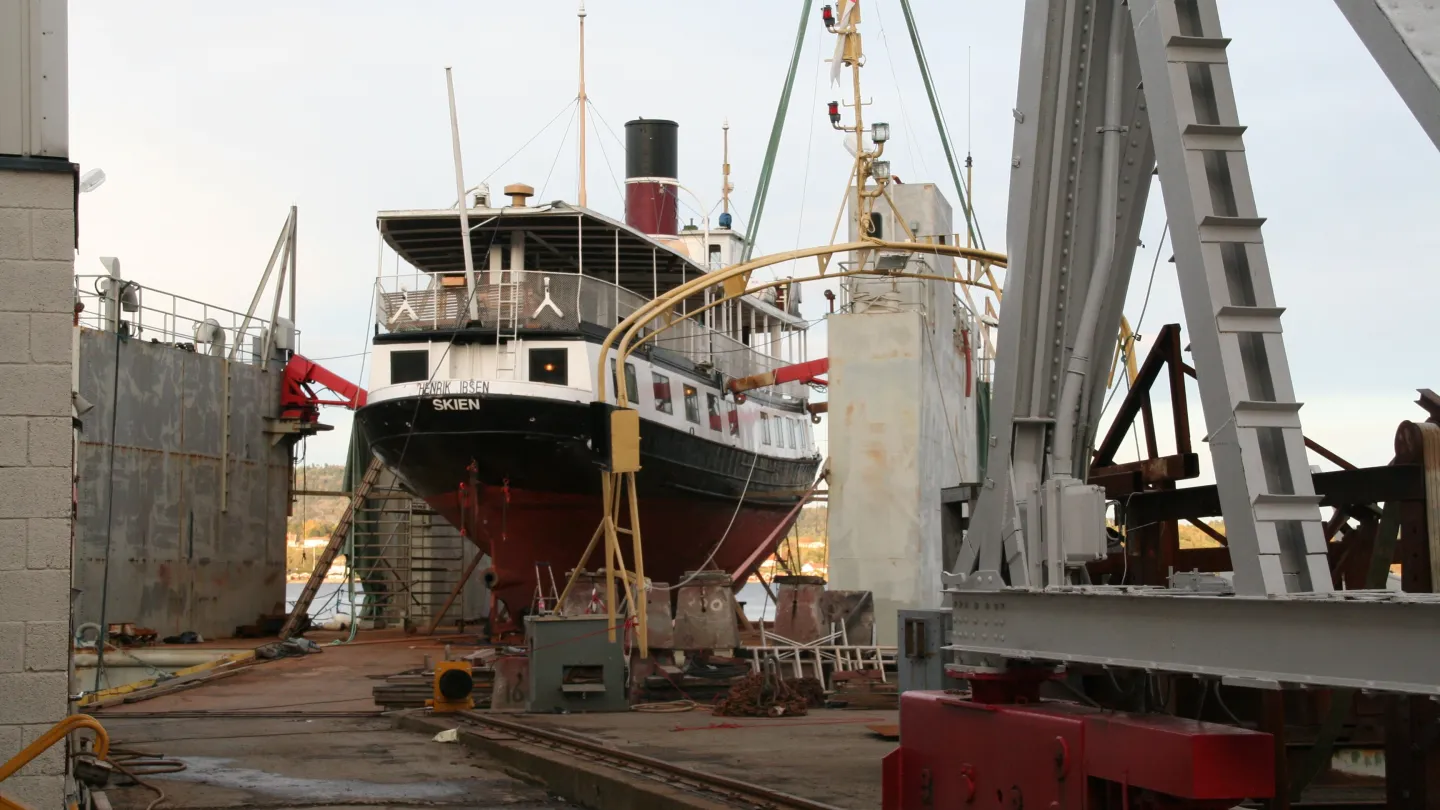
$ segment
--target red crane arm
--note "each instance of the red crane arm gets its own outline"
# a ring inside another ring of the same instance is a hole
[[[365,390],[318,364],[296,353],[290,359],[285,369],[284,385],[281,395],[281,418],[297,418],[306,421],[315,421],[318,417],[318,406],[342,406],[352,410],[358,409],[366,404],[367,394]],[[312,389],[312,385],[320,386],[337,395],[341,399],[320,399]]]
[[[740,394],[746,391],[769,386],[791,382],[827,384],[820,375],[828,373],[828,357],[819,359],[781,367],[771,371],[729,381],[728,388],[733,394]]]

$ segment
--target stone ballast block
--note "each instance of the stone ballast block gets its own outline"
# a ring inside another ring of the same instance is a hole
[[[0,467],[0,519],[25,517],[69,518],[71,513],[71,474],[69,468],[53,467]],[[0,605],[4,596],[0,595]]]
[[[70,520],[62,518],[32,518],[28,520],[27,535],[27,568],[32,570],[45,569],[58,569],[69,570],[71,563],[72,533]]]
[[[0,415],[49,416],[70,416],[71,370],[69,364],[43,365],[0,365]]]
[[[73,458],[74,430],[70,419],[66,417],[30,417],[28,421],[27,459],[30,465],[38,467],[55,466],[71,467]],[[0,423],[5,419],[0,416]]]
[[[75,298],[72,261],[14,261],[0,255],[0,289],[5,290],[6,297],[0,308],[11,312],[34,313],[65,313],[73,316]]]
[[[68,621],[36,621],[25,624],[24,669],[28,672],[67,672],[69,664],[70,638]]]
[[[63,671],[49,672],[25,672],[0,674],[0,693],[6,696],[3,718],[11,724],[54,724],[68,715],[68,674]],[[8,779],[5,784],[8,789]]]
[[[75,335],[74,314],[54,313],[33,313],[29,316],[29,348],[30,360],[35,363],[70,363]]]
[[[0,417],[0,467],[14,467],[23,466],[27,463],[28,453],[28,419],[24,417]]]
[[[11,673],[24,671],[24,651],[25,629],[26,625],[22,622],[0,622],[0,673]],[[5,749],[0,745],[0,756],[4,756]]]
[[[69,615],[70,572],[66,570],[51,570],[0,571],[0,615],[7,621],[25,622],[67,620]],[[7,695],[4,689],[0,687],[0,695]]]

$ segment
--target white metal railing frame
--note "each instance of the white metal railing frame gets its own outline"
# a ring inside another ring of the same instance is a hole
[[[516,284],[522,289],[521,327],[562,330],[577,330],[582,321],[608,327],[623,320],[649,302],[649,298],[599,277],[568,272],[539,270],[503,271],[507,283]],[[445,283],[444,277],[464,277],[458,274],[387,274],[376,278],[376,321],[382,330],[395,333],[454,328],[463,314],[467,314],[465,286]],[[712,367],[728,378],[740,378],[781,368],[789,363],[691,318],[676,323],[650,343]],[[500,327],[500,313],[494,305],[501,283],[490,283],[490,270],[477,273],[477,295],[481,328],[492,329]],[[793,382],[773,387],[777,395],[799,400],[805,396],[804,387]],[[664,323],[657,317],[645,326],[646,332],[659,329]]]
[[[240,328],[245,319],[245,313],[126,280],[121,283],[136,290],[137,305],[134,310],[122,310],[120,317],[132,338],[169,344],[194,346],[202,353],[209,353],[196,345],[196,327],[213,319],[225,336],[225,350],[240,344],[236,359],[248,364],[257,363],[258,353],[254,346],[242,342],[245,337],[259,339],[270,324],[262,318],[252,316],[243,334]],[[76,302],[80,307],[76,314],[77,325],[100,331],[114,331],[113,324],[107,322],[105,313],[108,296],[101,284],[112,281],[112,277],[104,274],[75,274]],[[300,331],[296,329],[294,349],[298,351]]]

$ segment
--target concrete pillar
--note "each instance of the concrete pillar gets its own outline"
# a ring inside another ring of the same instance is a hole
[[[73,439],[70,402],[73,334],[74,176],[68,165],[34,158],[1,162],[0,177],[0,696],[0,762],[7,759],[68,713],[71,562],[71,481]],[[58,746],[3,784],[4,793],[33,807],[60,806],[64,795],[65,746]]]
[[[0,697],[0,761],[6,761],[69,712],[73,434],[71,420],[76,174],[68,158],[68,101],[66,7],[64,0],[21,0],[0,4],[0,30],[17,35],[0,38]],[[67,749],[59,744],[0,786],[6,796],[32,807],[60,807],[66,802]]]
[[[829,579],[831,589],[872,592],[876,641],[882,645],[896,645],[897,610],[941,605],[941,570],[952,562],[944,553],[942,490],[975,480],[974,389],[967,394],[965,361],[954,284],[929,280],[852,277],[844,283],[852,311],[828,319],[830,448]],[[917,183],[891,187],[895,203],[919,239],[947,237],[953,233],[951,208],[933,184]],[[951,264],[913,255],[906,266],[912,273],[949,274]],[[904,230],[887,205],[875,207],[884,234],[904,239]],[[850,212],[851,238],[859,237],[855,211]]]

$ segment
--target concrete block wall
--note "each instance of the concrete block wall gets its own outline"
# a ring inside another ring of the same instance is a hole
[[[75,179],[68,165],[38,159],[10,164],[59,171],[0,168],[0,761],[7,760],[68,713],[72,507],[72,453],[71,406],[73,319],[73,264],[75,240]],[[36,808],[62,806],[65,794],[65,746],[58,746],[0,785],[4,794]]]

